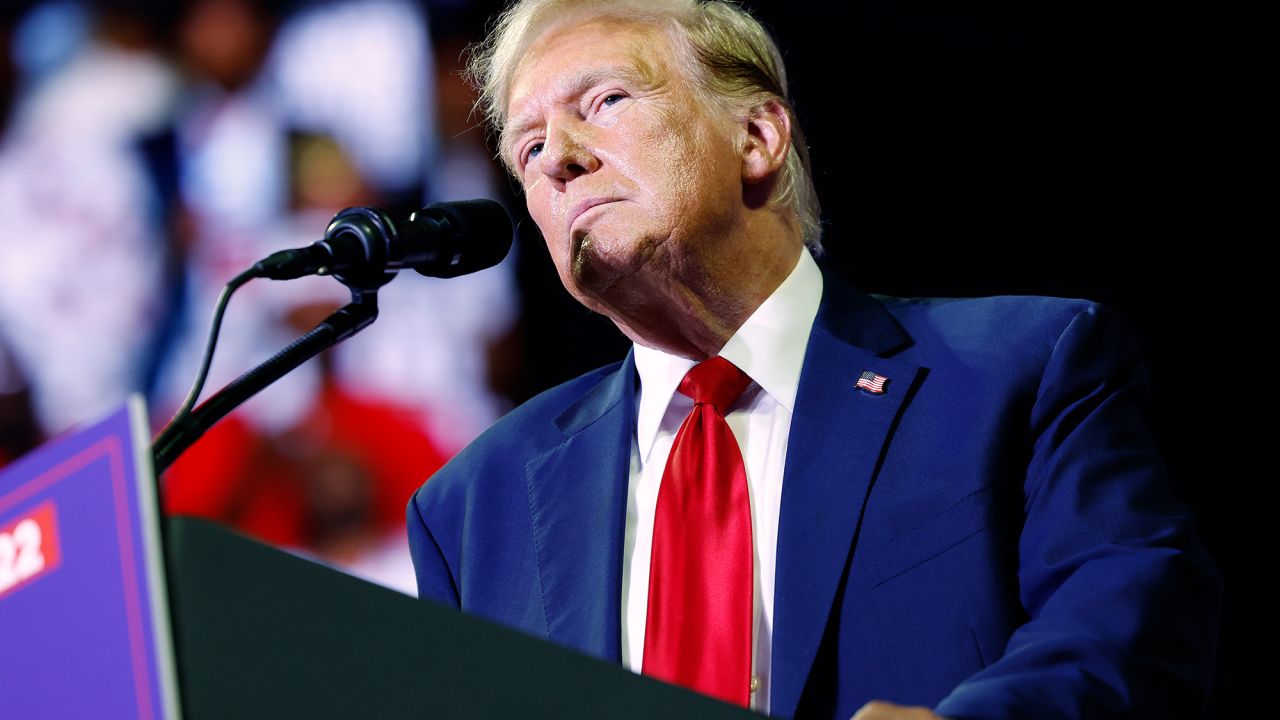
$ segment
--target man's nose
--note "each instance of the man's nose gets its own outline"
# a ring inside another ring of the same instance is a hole
[[[592,148],[594,144],[585,129],[564,125],[550,127],[538,160],[541,172],[561,186],[574,178],[594,172],[599,168],[599,161]]]

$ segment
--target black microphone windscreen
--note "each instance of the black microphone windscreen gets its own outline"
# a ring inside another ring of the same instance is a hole
[[[492,200],[479,199],[431,204],[412,214],[403,230],[409,232],[424,231],[435,237],[441,251],[432,258],[414,265],[416,271],[426,276],[448,278],[492,267],[506,257],[512,244],[513,224],[502,205]]]

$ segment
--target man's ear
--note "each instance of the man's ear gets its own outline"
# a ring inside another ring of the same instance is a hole
[[[769,100],[756,108],[746,122],[747,135],[743,150],[742,178],[745,184],[752,185],[772,179],[784,165],[791,145],[791,119],[782,102],[775,98]]]

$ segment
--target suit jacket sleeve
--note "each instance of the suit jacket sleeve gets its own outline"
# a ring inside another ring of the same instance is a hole
[[[1001,657],[959,685],[935,709],[949,718],[1188,717],[1203,711],[1211,679],[1221,583],[1212,562],[1195,540],[1190,514],[1170,496],[1163,465],[1153,449],[1139,408],[1146,382],[1135,342],[1115,316],[1096,304],[1075,316],[1058,339],[1042,377],[1030,416],[1033,444],[1024,483],[1025,521],[1018,544],[1020,599],[1030,618],[1012,634]]]

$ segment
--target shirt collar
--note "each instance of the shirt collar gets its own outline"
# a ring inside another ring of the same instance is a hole
[[[756,310],[727,342],[719,354],[741,369],[780,405],[789,412],[793,410],[810,331],[821,301],[823,278],[814,260],[807,251],[801,250],[796,266],[784,281]],[[633,353],[641,385],[636,426],[638,448],[642,457],[647,457],[658,433],[661,422],[684,375],[695,365],[695,361],[636,344]]]

